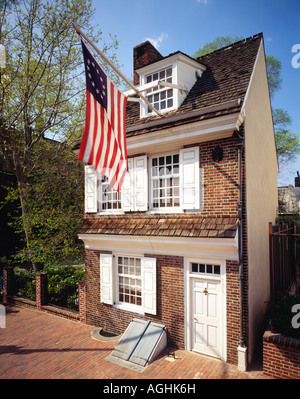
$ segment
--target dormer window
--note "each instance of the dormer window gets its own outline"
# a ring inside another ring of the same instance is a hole
[[[159,111],[163,111],[173,107],[174,102],[173,95],[174,97],[173,89],[162,85],[158,85],[158,82],[162,82],[173,83],[172,72],[172,66],[162,70],[146,76],[146,84],[152,87],[146,91],[147,96],[147,100]],[[148,113],[152,112],[149,106],[148,108]]]
[[[190,57],[178,51],[167,57],[163,57],[151,43],[148,41],[134,48],[134,84],[136,88],[146,98],[147,102],[132,97],[132,101],[140,101],[140,118],[150,117],[176,110],[180,107],[189,92],[195,83],[201,76],[206,67]],[[126,93],[128,97],[135,95],[136,91],[132,90]]]

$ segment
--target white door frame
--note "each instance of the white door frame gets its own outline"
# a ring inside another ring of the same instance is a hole
[[[227,359],[227,350],[226,317],[226,260],[221,260],[204,258],[198,257],[200,258],[185,258],[184,264],[185,270],[185,347],[187,351],[192,351],[192,331],[194,323],[192,313],[192,279],[215,280],[219,280],[221,285],[221,312],[222,318],[220,322],[220,326],[222,330],[222,339],[221,360],[226,361]],[[220,276],[216,276],[198,273],[192,273],[191,268],[191,263],[206,264],[211,264],[220,265]]]

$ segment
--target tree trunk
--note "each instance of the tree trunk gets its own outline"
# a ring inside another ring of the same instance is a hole
[[[32,254],[32,250],[31,248],[29,234],[29,230],[27,220],[26,220],[29,213],[28,211],[25,203],[26,183],[22,182],[18,180],[18,186],[20,202],[21,203],[22,219],[23,229],[25,234],[26,244],[29,257],[33,269],[35,273],[37,272],[37,268],[35,262],[33,262],[31,258]]]

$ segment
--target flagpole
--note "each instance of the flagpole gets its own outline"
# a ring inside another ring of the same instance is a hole
[[[110,66],[124,81],[128,84],[143,101],[159,116],[161,116],[160,112],[149,102],[127,78],[123,75],[105,55],[95,46],[81,30],[73,21],[70,21],[70,23],[74,28],[77,32],[79,34],[91,45],[94,49]]]

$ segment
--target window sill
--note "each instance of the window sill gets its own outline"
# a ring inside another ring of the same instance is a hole
[[[167,208],[161,209],[157,208],[159,209],[153,209],[147,212],[147,214],[171,214],[184,213],[184,210],[179,208]]]
[[[142,315],[146,314],[145,313],[142,306],[136,306],[128,304],[119,303],[114,305],[115,308],[123,310],[132,312],[133,313],[137,313]]]
[[[125,213],[125,212],[120,210],[116,211],[106,210],[108,211],[105,211],[97,212],[97,215],[101,216],[108,215],[124,215]]]

